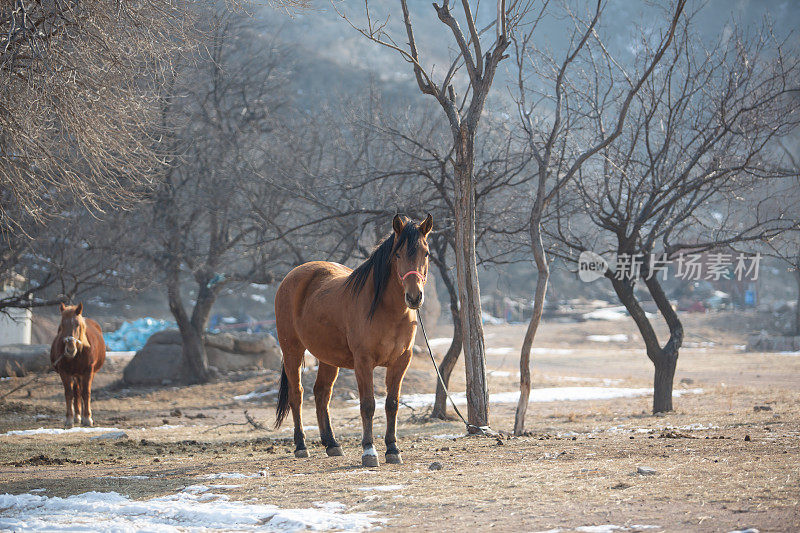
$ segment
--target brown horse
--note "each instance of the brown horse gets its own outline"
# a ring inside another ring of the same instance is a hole
[[[329,456],[339,456],[343,453],[332,432],[328,408],[332,389],[340,368],[354,369],[359,391],[362,422],[362,465],[378,467],[378,457],[373,445],[372,421],[375,409],[373,371],[376,366],[386,367],[386,462],[403,463],[396,442],[396,422],[401,384],[411,359],[411,348],[416,330],[416,310],[423,304],[423,290],[428,271],[428,250],[427,237],[433,227],[430,214],[419,226],[398,215],[393,220],[394,232],[379,245],[366,261],[354,270],[335,263],[319,261],[303,264],[292,270],[281,283],[276,293],[275,310],[278,339],[283,353],[283,366],[279,394],[276,429],[291,409],[294,420],[295,457],[308,457],[301,415],[302,398],[301,367],[306,349],[319,360],[319,364],[314,393],[321,440]]]
[[[82,302],[75,306],[66,306],[60,303],[61,321],[56,337],[51,346],[50,358],[52,366],[60,375],[64,387],[66,406],[65,428],[69,428],[78,423],[91,427],[93,423],[91,405],[91,389],[94,376],[104,363],[106,354],[106,348],[99,324],[91,319],[84,318],[82,314],[83,309]],[[78,400],[82,400],[82,408]]]

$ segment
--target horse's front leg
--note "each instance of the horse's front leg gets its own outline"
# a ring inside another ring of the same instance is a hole
[[[94,374],[92,372],[87,376],[81,376],[80,380],[81,382],[82,416],[82,426],[93,427],[93,422],[91,406],[91,390]]]
[[[355,373],[359,391],[361,416],[362,420],[362,446],[363,450],[362,459],[362,465],[369,467],[377,467],[379,463],[373,442],[373,418],[375,410],[373,375],[374,368],[368,363],[359,363],[357,362],[355,366]]]
[[[392,464],[402,464],[402,460],[401,455],[396,443],[396,423],[399,404],[399,398],[402,381],[411,360],[411,351],[409,350],[394,362],[387,369],[386,378],[387,394],[385,408],[386,412],[387,424],[385,439],[386,449],[386,462]]]
[[[73,388],[72,377],[62,372],[60,375],[64,389],[65,400],[66,404],[66,413],[64,425],[67,430],[73,427]]]

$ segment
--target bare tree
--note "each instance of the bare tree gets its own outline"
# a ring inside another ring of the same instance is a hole
[[[771,183],[791,175],[773,155],[778,140],[797,128],[800,113],[791,100],[800,85],[800,61],[795,51],[788,50],[765,28],[751,36],[739,27],[707,49],[698,39],[690,19],[676,33],[676,44],[631,103],[630,117],[620,138],[582,168],[570,194],[564,193],[555,204],[557,219],[547,234],[570,247],[572,260],[582,251],[614,253],[619,261],[604,274],[637,325],[655,369],[653,412],[672,411],[673,379],[684,334],[683,325],[663,289],[663,263],[685,252],[707,252],[745,243],[759,243],[797,227],[797,220],[789,219],[773,200],[755,194]],[[669,329],[669,339],[662,345],[640,301],[644,294],[634,286],[642,281]],[[644,42],[638,61],[649,63],[658,51]],[[604,134],[601,122],[588,134],[591,140]]]
[[[532,315],[524,337],[520,358],[520,396],[515,416],[514,433],[518,435],[523,432],[531,385],[530,366],[531,349],[542,316],[550,271],[542,234],[543,219],[551,202],[569,182],[577,176],[585,163],[615,141],[622,133],[632,101],[653,72],[670,46],[685,4],[680,0],[665,13],[666,28],[662,31],[653,51],[635,75],[625,73],[618,62],[609,52],[597,29],[605,5],[598,0],[592,13],[585,19],[567,9],[566,18],[574,28],[567,51],[560,57],[533,45],[539,24],[549,22],[548,3],[544,4],[538,16],[528,29],[514,40],[517,80],[517,106],[521,134],[535,162],[535,190],[528,220],[530,245],[538,272]],[[596,128],[598,134],[588,141],[577,138],[576,133],[586,128]]]
[[[203,339],[213,306],[221,290],[233,283],[270,283],[275,240],[262,221],[278,219],[291,209],[287,192],[275,186],[276,181],[261,178],[279,172],[272,164],[269,152],[288,148],[280,143],[283,127],[282,109],[288,105],[285,77],[289,61],[285,50],[257,34],[254,20],[219,9],[210,15],[207,52],[177,71],[171,95],[163,100],[163,129],[172,133],[164,137],[162,150],[173,153],[161,182],[147,205],[132,215],[131,226],[147,227],[148,231],[131,236],[132,242],[118,241],[118,252],[140,259],[151,266],[165,285],[169,307],[181,333],[184,357],[196,381],[205,382],[211,377]],[[186,277],[195,285],[191,309],[187,310],[182,288]]]
[[[10,0],[0,3],[0,183],[0,237],[7,241],[12,233],[27,233],[32,225],[60,214],[62,205],[78,202],[94,213],[130,203],[144,187],[150,186],[162,162],[156,148],[157,96],[171,57],[194,38],[192,3],[157,0],[134,2],[65,0],[56,2]]]
[[[365,37],[400,54],[412,67],[418,88],[421,92],[434,98],[446,116],[452,137],[452,154],[451,162],[455,179],[453,195],[457,281],[464,338],[463,346],[466,365],[468,417],[471,432],[480,431],[476,428],[488,425],[488,391],[485,372],[485,354],[476,255],[476,220],[474,158],[474,146],[480,120],[499,64],[506,57],[505,52],[510,43],[509,34],[529,9],[530,2],[497,0],[495,18],[484,30],[480,30],[470,2],[463,0],[459,7],[451,6],[449,0],[433,4],[434,11],[440,22],[446,26],[457,47],[456,55],[451,60],[450,66],[437,82],[433,70],[420,55],[407,1],[401,0],[402,19],[407,39],[407,45],[399,45],[386,30],[388,20],[381,22],[372,17],[369,1],[365,3],[366,27],[359,27],[341,10],[340,15]],[[467,34],[462,30],[457,17],[467,22]],[[456,84],[462,82],[462,90],[456,91]],[[466,68],[467,76],[461,76],[461,68]]]

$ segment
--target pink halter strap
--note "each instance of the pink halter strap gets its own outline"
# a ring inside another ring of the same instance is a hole
[[[410,275],[415,275],[422,281],[423,285],[426,283],[426,277],[424,276],[419,272],[415,270],[410,270],[412,271],[408,271],[405,275],[401,276],[400,277],[401,281],[405,281],[406,278]]]

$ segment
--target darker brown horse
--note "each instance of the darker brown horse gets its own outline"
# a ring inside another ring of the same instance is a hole
[[[373,445],[372,421],[375,409],[373,371],[376,366],[386,367],[386,462],[402,463],[401,455],[396,443],[396,422],[401,384],[412,357],[411,348],[416,331],[417,309],[423,304],[423,290],[428,272],[428,250],[427,237],[432,228],[432,216],[418,225],[399,216],[393,218],[393,234],[380,244],[366,261],[354,270],[335,263],[319,261],[303,264],[292,270],[281,283],[276,293],[275,310],[278,339],[283,352],[283,370],[280,385],[276,427],[280,425],[291,407],[294,420],[295,456],[308,457],[301,415],[302,397],[301,370],[305,349],[320,360],[314,393],[321,440],[329,456],[343,455],[332,431],[328,409],[332,388],[340,368],[354,369],[359,391],[362,422],[362,465],[378,466],[378,457]]]
[[[81,302],[76,306],[66,306],[60,303],[61,321],[56,337],[51,346],[50,358],[52,366],[60,375],[64,387],[66,406],[65,427],[71,428],[73,423],[91,427],[93,423],[91,407],[91,389],[94,375],[103,365],[106,355],[106,349],[100,326],[94,320],[83,317],[82,313],[83,307]]]

